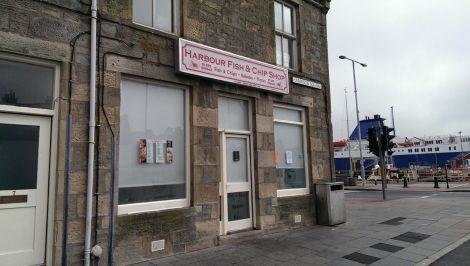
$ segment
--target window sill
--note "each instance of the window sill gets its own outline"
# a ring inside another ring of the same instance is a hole
[[[134,22],[132,22],[127,25],[133,28],[139,29],[139,30],[151,33],[176,40],[179,38],[179,34],[165,31],[155,28],[141,24]]]
[[[297,189],[287,189],[277,190],[277,197],[280,198],[286,197],[301,196],[309,195],[310,193],[309,188],[301,188]]]
[[[189,204],[189,199],[176,199],[178,200],[173,200],[154,202],[136,203],[132,204],[118,205],[118,213],[117,211],[118,216],[123,216],[128,215],[139,214],[144,213],[159,212],[177,209],[182,209],[190,207]]]

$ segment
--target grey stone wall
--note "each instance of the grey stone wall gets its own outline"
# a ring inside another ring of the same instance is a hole
[[[132,24],[131,0],[99,0],[99,40],[97,86],[98,90],[96,163],[93,228],[92,242],[104,248],[103,257],[96,261],[100,265],[107,265],[111,218],[115,217],[113,259],[115,265],[124,265],[166,255],[199,249],[216,245],[219,232],[220,202],[218,188],[220,180],[220,146],[217,117],[218,112],[217,99],[219,93],[242,95],[252,100],[255,200],[257,229],[278,230],[315,223],[314,195],[285,198],[276,198],[277,180],[275,176],[274,153],[273,102],[285,103],[306,107],[310,187],[321,179],[329,180],[332,176],[332,151],[326,29],[326,14],[314,5],[302,0],[291,1],[298,9],[299,70],[290,74],[318,81],[324,85],[322,91],[290,83],[291,94],[282,96],[249,88],[175,73],[175,48],[177,37]],[[62,252],[67,249],[67,265],[82,265],[83,258],[88,141],[89,59],[89,0],[5,0],[0,2],[0,52],[43,59],[58,63],[60,67],[60,83],[58,103],[59,114],[57,120],[59,131],[57,143],[57,185],[49,191],[55,194],[56,202],[54,224],[53,265],[61,265]],[[115,139],[115,151],[119,151],[120,82],[126,75],[182,85],[190,89],[190,208],[121,216],[116,216],[119,174],[117,170],[118,152],[115,159],[116,171],[113,179],[111,150]],[[181,37],[231,52],[273,64],[275,63],[273,1],[237,0],[231,1],[206,0],[202,1],[181,1]],[[62,247],[66,133],[66,123],[69,98],[71,103],[72,125],[72,164],[70,182],[67,247]],[[150,253],[150,241],[166,239],[166,250]],[[294,224],[294,215],[302,215],[302,223]],[[71,42],[76,39],[73,57]]]

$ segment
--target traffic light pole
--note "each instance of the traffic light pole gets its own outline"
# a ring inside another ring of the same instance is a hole
[[[382,152],[382,149],[386,147],[382,147],[382,142],[380,139],[381,137],[380,128],[376,128],[376,136],[378,140],[379,154],[380,154],[379,158],[380,158],[381,169],[381,173],[382,187],[383,200],[386,200],[386,192],[385,188],[386,180],[385,158],[385,152]]]

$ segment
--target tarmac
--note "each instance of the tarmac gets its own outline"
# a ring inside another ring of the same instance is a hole
[[[334,266],[343,265],[386,265],[390,266],[427,265],[441,262],[440,258],[461,247],[465,247],[470,239],[470,192],[461,193],[436,193],[432,196],[403,198],[385,201],[378,199],[367,199],[363,201],[347,201],[347,223],[335,226],[314,226],[273,233],[256,233],[220,246],[193,252],[171,256],[136,264],[140,266],[201,265],[326,265]],[[445,184],[438,189],[428,188],[434,184],[410,184],[408,190],[447,191]],[[457,264],[432,264],[435,265],[470,265],[470,256],[466,255],[467,259],[460,260]],[[462,191],[470,188],[470,184],[461,183],[450,185]],[[395,184],[389,184],[388,190],[406,190]],[[362,193],[355,191],[345,193]]]

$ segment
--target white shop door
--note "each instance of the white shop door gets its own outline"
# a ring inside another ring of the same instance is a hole
[[[225,186],[224,197],[224,233],[253,228],[252,207],[251,179],[250,137],[245,135],[224,134],[224,154],[223,158],[224,162],[224,182]]]
[[[47,210],[48,186],[49,178],[51,117],[19,115],[0,113],[0,265],[7,266],[41,265],[45,263]]]

